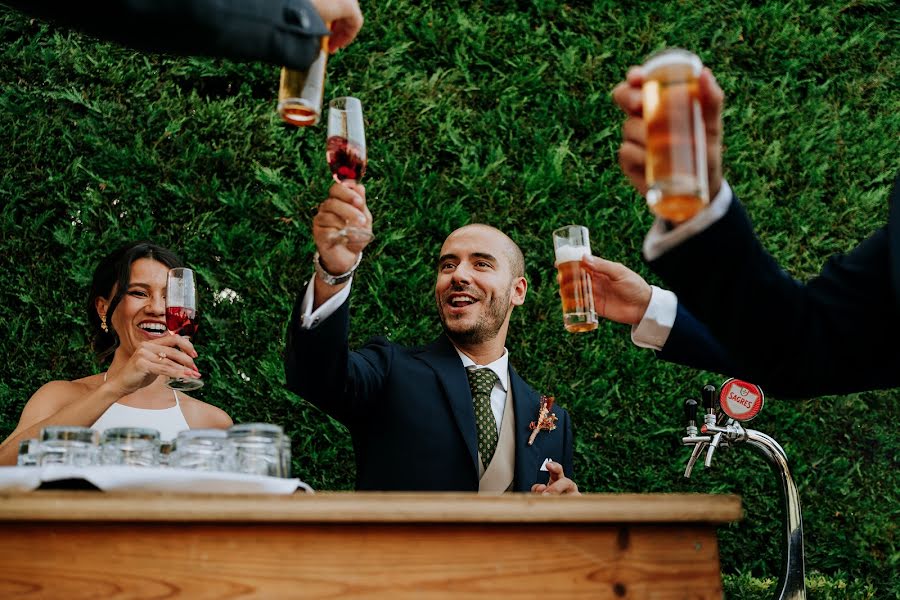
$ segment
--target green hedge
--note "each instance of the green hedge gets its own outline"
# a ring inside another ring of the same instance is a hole
[[[421,3],[389,0],[364,5],[367,23],[357,42],[329,63],[327,95],[358,94],[366,108],[370,161],[366,181],[378,238],[365,258],[354,287],[352,344],[379,333],[404,344],[429,340],[440,331],[432,306],[433,260],[445,234],[468,221],[489,222],[510,233],[525,250],[531,287],[527,304],[515,312],[508,346],[518,371],[541,392],[553,393],[574,415],[577,482],[586,491],[729,492],[743,495],[746,520],[720,531],[726,590],[731,598],[769,598],[778,573],[780,529],[775,481],[762,461],[744,449],[720,454],[714,466],[684,481],[681,400],[722,377],[662,363],[630,343],[627,328],[607,322],[593,335],[570,336],[561,327],[550,239],[552,228],[575,221],[590,226],[595,251],[646,273],[638,250],[651,218],[618,169],[616,159],[622,119],[609,94],[629,66],[662,46],[682,46],[698,52],[726,90],[726,175],[746,204],[768,249],[798,278],[812,276],[830,254],[849,249],[887,219],[887,192],[899,162],[897,7],[885,1],[557,2],[553,0]],[[6,326],[0,382],[0,436],[10,433],[27,398],[47,380],[78,377],[101,369],[89,355],[83,305],[92,268],[120,240],[148,237],[176,249],[205,280],[199,363],[208,384],[198,396],[227,410],[237,420],[283,423],[293,437],[297,474],[318,489],[349,489],[354,475],[347,431],[285,390],[281,359],[285,327],[295,297],[311,273],[310,217],[331,181],[324,163],[324,129],[286,129],[274,114],[278,67],[139,54],[0,9],[0,257],[0,317]],[[791,459],[803,502],[810,598],[900,598],[897,580],[898,441],[896,391],[792,402],[771,401],[754,425],[778,439]],[[213,292],[235,290],[239,300],[212,302]]]

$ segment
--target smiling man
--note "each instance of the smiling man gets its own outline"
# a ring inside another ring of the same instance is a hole
[[[569,417],[563,409],[554,406],[555,428],[541,429],[530,445],[530,423],[538,420],[542,398],[513,371],[505,344],[512,309],[524,303],[527,290],[522,252],[508,236],[493,227],[473,223],[449,234],[440,250],[434,294],[444,333],[429,345],[409,349],[376,337],[354,352],[348,348],[350,283],[366,242],[335,241],[334,235],[348,223],[370,230],[372,218],[366,204],[363,186],[335,184],[312,222],[317,252],[314,263],[316,274],[295,308],[288,334],[286,365],[288,387],[348,427],[353,441],[357,468],[357,490],[385,490],[526,491],[551,494],[578,494],[577,485],[565,475],[572,470],[572,439]]]

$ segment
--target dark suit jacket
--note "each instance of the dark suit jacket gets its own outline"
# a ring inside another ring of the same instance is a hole
[[[329,32],[309,0],[120,0],[83,3],[52,2],[38,0],[1,0],[5,4],[27,13],[138,49],[186,55],[206,55],[241,60],[260,61],[305,70],[318,54],[321,36]]]
[[[349,313],[348,302],[313,330],[300,329],[297,319],[301,313],[298,302],[289,328],[286,357],[287,387],[348,427],[353,441],[357,471],[357,490],[478,491],[477,437],[473,403],[465,370],[451,342],[443,334],[430,345],[409,349],[375,337],[357,351],[348,350]],[[573,452],[570,420],[565,410],[555,405],[553,411],[559,419],[555,431],[539,433],[533,445],[528,447],[529,423],[537,419],[540,396],[510,368],[510,382],[514,401],[516,453],[513,490],[527,492],[534,483],[547,483],[548,474],[539,470],[546,457],[562,464],[567,475],[571,477]]]
[[[818,276],[804,284],[787,275],[762,247],[742,206],[735,197],[727,214],[720,221],[648,264],[680,298],[682,325],[676,320],[674,335],[660,356],[669,360],[736,374],[781,395],[802,397],[846,393],[900,386],[900,184],[900,177],[892,188],[890,222],[846,254],[831,257]]]

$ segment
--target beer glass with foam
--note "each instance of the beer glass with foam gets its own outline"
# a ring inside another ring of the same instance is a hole
[[[651,211],[659,217],[677,223],[690,219],[709,203],[709,197],[705,130],[699,97],[699,78],[703,64],[696,55],[682,49],[669,49],[652,56],[642,66],[644,81],[642,89],[643,114],[647,129],[646,151],[647,202]]]
[[[598,328],[598,319],[595,311],[591,275],[580,266],[582,256],[591,254],[588,229],[584,226],[570,225],[553,231],[555,256],[565,328],[571,332],[586,332]]]

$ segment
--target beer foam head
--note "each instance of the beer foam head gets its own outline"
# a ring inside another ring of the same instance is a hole
[[[589,246],[578,246],[566,245],[555,249],[556,264],[557,266],[562,263],[574,261],[579,261],[583,256],[591,254]]]
[[[649,77],[651,73],[657,70],[684,67],[690,68],[691,72],[695,77],[700,75],[702,68],[702,62],[698,56],[688,51],[677,48],[671,48],[653,55],[642,66],[645,78]]]

